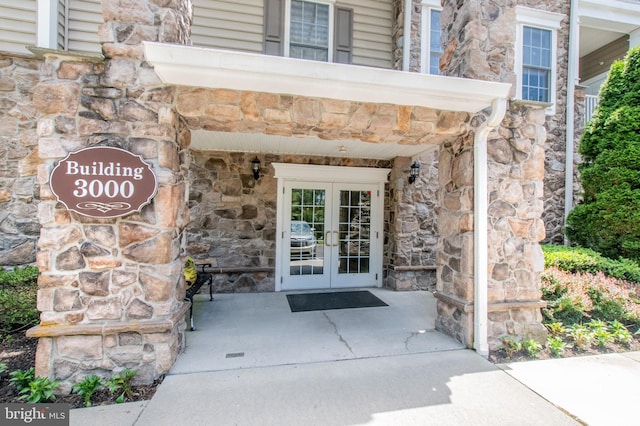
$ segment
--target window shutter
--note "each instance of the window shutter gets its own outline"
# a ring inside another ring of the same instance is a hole
[[[264,21],[264,53],[268,55],[283,56],[284,16],[284,0],[265,0]]]
[[[340,7],[336,7],[335,14],[335,21],[334,62],[349,64],[352,62],[353,37],[353,9],[344,8]]]

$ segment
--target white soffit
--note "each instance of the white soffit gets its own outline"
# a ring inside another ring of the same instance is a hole
[[[609,0],[605,1],[599,0],[579,0],[579,4],[578,13],[581,27],[584,26],[607,31],[613,31],[621,33],[629,33],[640,27],[640,2],[636,1],[629,1]]]
[[[427,107],[442,110],[476,113],[490,106],[495,98],[507,98],[511,89],[511,84],[406,72],[350,65],[301,60],[290,58],[152,42],[144,42],[146,60],[151,64],[164,83],[168,84],[210,88],[222,88],[354,101]]]
[[[375,159],[384,160],[389,160],[399,156],[404,157],[414,157],[429,150],[437,149],[438,145],[407,145],[363,142],[359,140],[324,140],[317,138],[304,138],[248,133],[219,132],[200,130],[192,130],[190,149],[204,151],[222,151],[260,153],[268,153],[280,155],[287,154],[293,155]]]

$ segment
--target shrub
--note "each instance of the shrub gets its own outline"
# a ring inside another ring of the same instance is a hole
[[[640,265],[629,259],[620,258],[616,260],[604,257],[594,250],[580,247],[570,247],[555,245],[542,245],[542,249],[545,257],[545,267],[556,267],[566,272],[575,273],[590,273],[594,274],[601,272],[608,277],[620,279],[636,283],[640,283]]]
[[[528,357],[535,357],[543,348],[542,344],[534,340],[528,339],[526,339],[521,342],[522,349]]]
[[[506,355],[510,358],[521,350],[522,350],[522,346],[521,342],[508,337],[502,337],[502,343],[501,348],[505,351]]]
[[[21,269],[17,268],[12,271],[0,271],[0,338],[6,335],[26,328],[39,323],[39,314],[36,308],[38,268],[32,267],[26,267]]]
[[[121,373],[115,374],[111,379],[105,382],[105,384],[112,394],[119,393],[121,394],[116,398],[116,403],[122,403],[127,399],[131,399],[135,394],[133,390],[132,380],[137,373],[137,370],[124,369]]]
[[[587,350],[590,345],[593,339],[593,333],[588,327],[581,324],[576,324],[568,329],[568,336],[572,339],[575,348],[582,351]]]
[[[583,199],[568,216],[566,232],[572,242],[596,250],[608,257],[623,256],[640,262],[640,211],[637,207],[640,203],[640,95],[640,47],[629,50],[623,61],[618,61],[612,65],[609,75],[600,92],[600,104],[593,118],[586,127],[579,148],[583,160],[579,167],[583,189]]]
[[[565,352],[566,344],[560,336],[548,336],[548,346],[552,356],[556,357],[560,357]]]
[[[640,305],[634,301],[637,290],[637,285],[625,281],[606,277],[601,272],[596,274],[582,273],[571,274],[554,267],[548,267],[542,277],[542,288],[543,300],[547,301],[547,307],[542,309],[545,323],[561,322],[568,326],[585,322],[592,318],[607,321],[617,320],[628,325],[633,324],[640,324]]]
[[[83,380],[75,384],[72,389],[72,392],[76,393],[82,397],[86,408],[92,405],[91,398],[98,389],[102,384],[102,379],[95,375],[89,375],[85,376]]]
[[[38,377],[28,383],[28,387],[21,390],[19,399],[25,400],[29,403],[39,403],[50,402],[55,400],[54,390],[59,387],[59,383],[57,380],[51,381],[45,377]]]
[[[33,367],[27,370],[16,370],[11,372],[9,381],[16,389],[20,394],[24,390],[29,388],[29,383],[35,379],[35,368]]]

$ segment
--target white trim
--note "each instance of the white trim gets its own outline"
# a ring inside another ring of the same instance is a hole
[[[57,43],[58,7],[58,0],[37,0],[37,48],[57,49],[58,45]]]
[[[410,71],[411,45],[411,29],[412,13],[413,9],[412,4],[412,0],[404,0],[404,21],[403,38],[402,71]]]
[[[284,191],[286,182],[297,181],[306,182],[370,184],[377,186],[380,196],[375,202],[379,203],[374,208],[381,208],[376,218],[376,223],[371,223],[381,232],[376,244],[377,256],[377,265],[372,265],[379,277],[376,284],[379,288],[382,283],[382,275],[383,267],[382,263],[383,243],[382,227],[384,202],[384,186],[391,169],[338,166],[329,166],[281,163],[272,163],[275,172],[274,176],[277,180],[276,240],[275,285],[275,291],[282,291],[282,285],[281,280],[283,276],[282,254],[284,235],[284,217],[282,213],[285,197]],[[372,210],[374,207],[374,200],[372,196]]]
[[[488,196],[488,166],[487,141],[489,133],[500,124],[506,112],[507,104],[507,99],[496,99],[493,103],[492,113],[484,123],[477,130],[474,139],[474,333],[473,342],[474,348],[478,354],[487,358],[489,354],[488,339]]]
[[[360,183],[373,183],[386,182],[391,169],[341,166],[330,166],[282,163],[271,163],[275,171],[274,177],[280,179],[306,181],[329,182],[333,183],[337,182]]]
[[[426,74],[430,74],[430,54],[431,32],[431,10],[442,12],[442,8],[438,0],[422,0],[421,27],[421,51],[420,72]]]
[[[526,25],[551,31],[551,69],[549,93],[549,102],[551,105],[546,111],[547,114],[555,114],[557,99],[557,62],[555,59],[557,56],[557,36],[558,30],[565,15],[557,13],[539,10],[521,6],[516,6],[516,32],[515,55],[515,72],[517,77],[516,90],[516,99],[522,99],[522,87],[523,65],[522,61],[523,29]]]
[[[634,30],[629,33],[629,48],[632,48],[637,46],[640,45],[640,28]]]
[[[365,102],[420,106],[443,110],[475,113],[490,106],[494,99],[507,97],[512,84],[452,77],[438,76],[343,64],[308,61],[282,57],[151,42],[143,42],[147,61],[153,65],[156,72],[164,83],[209,88],[222,88],[273,93],[284,93],[293,95]]]
[[[329,6],[329,13],[328,22],[329,26],[328,31],[328,62],[333,62],[334,40],[334,26],[335,0],[325,0],[321,1],[309,0],[299,0],[311,3],[323,4]],[[283,53],[285,57],[290,57],[290,34],[291,4],[291,0],[285,0],[284,41],[284,51]]]
[[[620,32],[632,31],[633,29],[637,28],[640,21],[640,5],[637,1],[601,0],[578,0],[578,12],[581,22],[592,28],[596,28],[604,30]]]
[[[568,59],[567,82],[566,116],[565,153],[565,186],[564,209],[564,221],[565,225],[569,214],[573,207],[573,197],[574,193],[573,189],[575,129],[575,88],[579,83],[579,32],[578,15],[575,7],[577,0],[570,0],[570,14],[569,37]],[[565,234],[564,241],[564,245],[569,245],[569,240]]]

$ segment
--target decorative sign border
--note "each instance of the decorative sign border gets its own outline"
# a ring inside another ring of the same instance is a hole
[[[109,218],[119,217],[139,211],[148,204],[157,193],[157,178],[150,165],[140,156],[120,148],[103,146],[85,148],[71,153],[57,162],[50,175],[50,187],[57,200],[69,210],[88,217]]]

